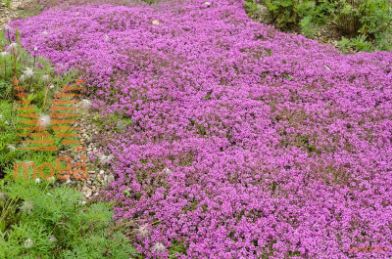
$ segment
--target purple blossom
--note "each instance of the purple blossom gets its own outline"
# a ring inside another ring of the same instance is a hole
[[[118,112],[132,119],[133,125],[110,141],[116,177],[109,192],[121,205],[115,209],[116,218],[135,219],[149,226],[147,235],[138,235],[134,245],[147,257],[166,256],[173,241],[182,242],[187,248],[187,258],[260,258],[265,254],[277,259],[295,255],[304,258],[387,258],[392,256],[392,54],[388,52],[363,53],[344,56],[330,46],[321,44],[298,35],[282,33],[269,26],[257,23],[248,18],[243,9],[241,1],[225,0],[204,1],[190,0],[152,5],[120,6],[104,5],[77,6],[46,11],[38,16],[13,22],[12,26],[21,29],[23,45],[31,50],[38,45],[38,53],[54,62],[60,72],[74,67],[81,69],[96,99],[92,104],[105,112]],[[362,247],[386,248],[365,251]]]

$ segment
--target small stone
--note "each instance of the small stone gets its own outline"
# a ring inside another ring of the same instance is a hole
[[[78,107],[84,110],[85,110],[85,111],[90,109],[92,104],[90,100],[86,99],[84,99],[80,101],[78,105]]]
[[[115,179],[113,175],[109,175],[108,177],[107,175],[107,183],[110,183],[114,181]]]
[[[162,172],[165,174],[170,174],[173,172],[168,168],[164,168]]]
[[[82,191],[83,194],[88,198],[92,195],[92,191],[89,187],[85,186],[83,186]]]
[[[202,4],[206,7],[210,7],[211,6],[211,2],[207,1]]]
[[[153,21],[152,19],[152,25],[158,26],[159,24],[160,26],[160,21],[158,19],[154,19]]]

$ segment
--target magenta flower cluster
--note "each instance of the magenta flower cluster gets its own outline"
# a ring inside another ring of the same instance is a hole
[[[102,112],[115,112],[132,119],[133,124],[111,141],[111,149],[115,157],[116,179],[110,190],[111,197],[117,201],[116,218],[136,221],[140,227],[135,230],[135,246],[147,257],[167,257],[174,246],[183,246],[187,250],[180,258],[375,258],[391,258],[392,249],[392,52],[380,52],[343,55],[330,46],[321,44],[298,35],[282,33],[269,26],[254,22],[244,13],[242,1],[234,0],[189,1],[165,1],[157,5],[116,6],[112,5],[92,5],[48,10],[36,17],[14,22],[12,26],[20,29],[24,46],[28,48],[38,47],[38,53],[52,60],[59,71],[75,68],[81,69],[96,97],[95,104]]]

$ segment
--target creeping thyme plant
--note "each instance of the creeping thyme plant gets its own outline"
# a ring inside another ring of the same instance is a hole
[[[38,45],[38,54],[50,59],[58,70],[65,71],[71,68],[81,68],[88,83],[94,91],[93,106],[107,113],[118,114],[131,121],[109,141],[109,146],[114,156],[115,179],[108,193],[116,203],[114,211],[116,219],[135,222],[135,231],[129,234],[136,249],[148,258],[178,257],[183,258],[389,258],[392,254],[392,199],[392,135],[391,51],[344,55],[332,47],[298,35],[280,32],[271,26],[252,21],[243,9],[243,2],[237,0],[189,1],[163,1],[154,6],[144,4],[129,6],[103,5],[86,5],[44,11],[41,15],[12,23],[22,31],[21,43],[31,52]]]

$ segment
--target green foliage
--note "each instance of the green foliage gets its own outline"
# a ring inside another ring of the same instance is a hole
[[[310,24],[318,25],[326,22],[328,16],[333,12],[333,8],[332,4],[328,1],[324,0],[324,1],[305,0],[301,1],[295,0],[266,0],[261,2],[266,6],[268,10],[271,14],[273,22],[277,27],[283,30],[299,30],[304,27],[309,33],[310,31]]]
[[[12,42],[8,40],[4,31],[0,31],[0,98],[4,100],[13,100],[14,96],[13,87],[13,80],[16,78],[21,86],[29,93],[33,104],[41,106],[52,98],[54,92],[63,86],[69,83],[76,78],[77,74],[74,70],[62,75],[55,74],[53,67],[47,60],[38,56],[32,56],[23,49],[18,41]]]
[[[5,7],[10,8],[11,6],[11,0],[2,0],[2,2],[1,2]]]
[[[112,131],[117,132],[121,132],[125,130],[128,126],[132,124],[132,119],[128,117],[125,115],[117,113],[107,114],[109,115],[103,115],[96,113],[92,118],[92,123],[93,123],[97,126],[99,130]]]
[[[249,16],[256,20],[263,22],[271,22],[271,17],[268,12],[268,11],[264,6],[257,3],[258,2],[250,1],[245,1],[244,6],[245,9]]]
[[[144,0],[142,1],[148,4],[153,4],[157,2],[157,0]]]
[[[177,258],[181,255],[186,255],[186,251],[187,249],[183,242],[180,242],[176,240],[175,239],[172,243],[172,244],[169,249],[169,259],[173,259]]]
[[[0,229],[0,258],[99,258],[128,258],[132,256],[136,256],[136,252],[122,233],[114,228],[112,220],[111,206],[106,203],[99,203],[84,205],[81,194],[75,190],[67,187],[54,187],[46,183],[37,184],[30,181],[9,182],[1,187],[0,192],[4,197],[0,201],[0,205],[3,209],[8,205],[6,210],[2,209],[0,216],[2,220],[2,229]]]
[[[13,148],[17,148],[13,145],[18,141],[19,137],[17,136],[16,125],[16,119],[13,112],[12,107],[12,103],[7,101],[0,101],[0,175],[3,175],[7,169],[11,167],[14,160],[18,158],[19,152]]]
[[[337,42],[337,46],[345,53],[350,53],[356,51],[356,50],[361,51],[370,51],[374,49],[374,48],[371,42],[367,41],[365,37],[361,35],[354,38],[349,39],[344,37],[339,41]]]
[[[390,0],[366,0],[359,6],[360,20],[361,27],[358,31],[363,35],[367,35],[375,37],[381,33],[385,32],[391,25],[392,21],[392,8]]]
[[[369,51],[377,49],[388,50],[392,48],[391,34],[392,14],[392,3],[388,0],[246,0],[245,8],[252,18],[263,6],[267,9],[271,18],[271,22],[280,29],[286,31],[293,31],[300,32],[306,36],[312,38],[318,36],[323,28],[327,31],[332,31],[344,38],[338,46],[345,48],[354,48],[354,50]],[[269,22],[267,19],[263,22]]]

